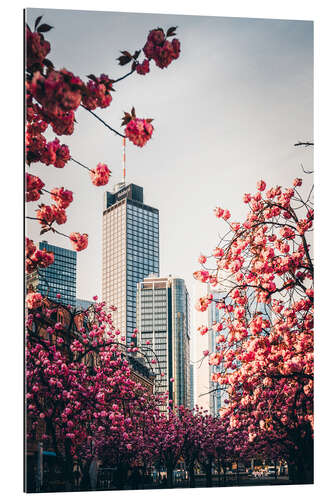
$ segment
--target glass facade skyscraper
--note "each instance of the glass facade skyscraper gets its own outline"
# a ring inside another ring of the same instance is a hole
[[[193,359],[195,363],[193,367],[194,385],[194,403],[197,404],[205,410],[210,411],[210,400],[209,393],[211,381],[210,380],[210,367],[208,363],[208,358],[203,359],[204,351],[210,351],[210,333],[201,336],[197,329],[203,325],[210,327],[210,305],[205,312],[199,311],[193,307]],[[209,289],[209,284],[195,281],[193,289],[194,304],[201,297],[207,296]]]
[[[193,409],[195,405],[194,385],[194,364],[192,363],[190,363],[190,408]]]
[[[221,321],[223,315],[223,311],[217,308],[215,302],[223,297],[220,293],[210,288],[209,284],[196,281],[195,286],[194,295],[196,299],[206,296],[209,292],[213,294],[213,301],[204,312],[194,310],[195,350],[195,361],[198,362],[202,359],[202,363],[197,363],[194,367],[195,403],[207,410],[214,416],[218,416],[219,410],[223,405],[223,400],[227,398],[223,396],[223,392],[219,384],[212,381],[212,374],[220,371],[222,367],[209,364],[209,356],[204,356],[205,350],[212,354],[216,349],[216,335],[212,330],[213,324]],[[204,335],[200,335],[198,328],[205,325],[210,330]]]
[[[152,273],[159,273],[159,210],[143,203],[143,188],[134,184],[118,183],[112,193],[105,192],[103,219],[102,295],[106,303],[117,307],[117,311],[113,314],[115,326],[120,329],[122,335],[126,337],[127,342],[132,341],[131,336],[136,326],[136,284]]]
[[[44,269],[39,269],[39,276],[35,275],[36,290],[44,296],[48,296],[52,300],[59,301],[56,296],[59,292],[62,295],[60,300],[65,305],[76,306],[76,281],[77,259],[77,252],[53,245],[49,245],[47,241],[43,241],[39,243],[39,250],[45,250],[54,254],[54,260],[53,264]]]
[[[190,356],[189,333],[190,329],[189,312],[189,296],[183,279],[170,277],[164,278],[150,275],[137,285],[137,312],[138,344],[150,360],[156,357],[159,363],[155,365],[155,392],[161,394],[169,391],[169,398],[176,405],[190,406]],[[161,409],[166,411],[166,407]]]
[[[223,393],[221,387],[218,383],[211,381],[212,374],[217,373],[221,371],[221,367],[212,365],[210,367],[210,392],[209,396],[210,400],[210,409],[213,416],[219,416],[219,409],[224,405],[223,400],[227,398],[225,396],[222,401]],[[217,292],[213,292],[213,301],[209,308],[210,318],[210,327],[215,323],[222,322],[223,311],[217,308],[214,301],[219,301],[223,296]],[[216,348],[216,334],[212,333],[209,338],[210,338],[210,352],[215,352]],[[224,330],[218,333],[224,333]]]
[[[95,302],[88,300],[84,299],[80,299],[76,298],[76,309],[86,310],[87,309]]]

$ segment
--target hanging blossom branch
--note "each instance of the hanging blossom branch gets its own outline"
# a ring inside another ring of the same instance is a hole
[[[54,228],[52,224],[55,222],[62,223],[66,222],[66,219],[62,222],[62,220],[57,219],[57,214],[53,208],[45,205],[40,205],[40,210],[36,212],[42,214],[40,215],[46,214],[46,217],[36,217],[26,216],[27,219],[39,221],[42,227],[40,234],[44,234],[45,232],[52,231],[52,232],[68,238],[71,242],[73,246],[74,250],[79,251],[84,250],[88,245],[88,236],[86,233],[82,234],[75,232],[70,233],[70,235],[65,234]],[[63,214],[60,215],[63,216]]]
[[[46,219],[36,217],[26,216],[26,219],[39,221],[46,229],[47,227],[47,231],[51,230],[53,232],[70,239],[70,236],[61,232],[53,227],[52,224],[53,223],[48,223]]]
[[[180,41],[174,37],[176,28],[172,27],[165,31],[159,27],[150,31],[143,49],[134,52],[122,51],[118,61],[120,66],[131,64],[130,70],[118,79],[112,79],[104,73],[99,76],[87,75],[88,81],[84,81],[67,69],[56,69],[52,61],[47,58],[51,49],[50,43],[45,38],[45,34],[53,28],[46,24],[40,24],[42,16],[38,16],[34,24],[34,31],[26,24],[26,58],[25,62],[26,78],[26,162],[28,166],[39,162],[45,165],[52,165],[57,168],[63,168],[69,160],[89,171],[92,183],[96,186],[102,186],[108,184],[111,172],[107,165],[99,162],[93,170],[71,156],[68,146],[60,142],[58,137],[48,142],[43,134],[51,129],[58,136],[73,134],[76,122],[76,112],[80,106],[88,111],[112,132],[123,138],[128,138],[135,146],[142,147],[151,139],[154,129],[149,118],[137,118],[133,107],[131,113],[125,113],[122,124],[125,128],[124,134],[115,129],[94,112],[97,108],[102,109],[109,107],[112,101],[113,84],[121,81],[133,74],[144,75],[148,73],[150,63],[154,62],[158,68],[165,68],[180,55]],[[41,234],[50,230],[69,238],[77,251],[87,248],[88,238],[87,234],[72,233],[68,236],[51,227],[53,223],[64,224],[67,219],[65,210],[73,200],[73,192],[62,187],[47,190],[42,179],[26,172],[26,202],[36,202],[44,192],[50,194],[55,203],[49,206],[41,203],[36,217],[30,217],[31,220],[37,220],[42,226]],[[30,272],[40,265],[46,267],[52,263],[49,255],[40,256],[32,241],[27,238],[29,245],[29,252],[33,257],[33,263],[28,260],[26,266]],[[145,58],[141,63],[138,58],[141,52]]]

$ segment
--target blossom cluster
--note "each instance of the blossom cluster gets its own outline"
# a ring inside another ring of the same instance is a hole
[[[39,267],[42,268],[46,268],[54,262],[54,257],[53,253],[45,250],[37,250],[32,240],[26,238],[25,252],[26,256],[26,273],[30,273]]]
[[[133,118],[126,126],[125,131],[126,137],[134,144],[142,148],[151,138],[154,128],[150,122],[146,119]]]
[[[39,162],[49,165],[53,165],[57,168],[63,168],[70,159],[70,154],[68,146],[60,143],[59,139],[55,138],[53,141],[47,142],[45,137],[41,133],[42,127],[32,127],[28,126],[26,136],[26,159],[28,164]],[[46,122],[38,122],[43,124],[43,128]]]
[[[75,251],[81,251],[88,247],[88,235],[84,233],[85,234],[81,234],[77,232],[72,232],[69,237]]]
[[[179,57],[180,51],[180,43],[177,38],[173,38],[171,42],[167,39],[168,34],[166,37],[163,29],[157,28],[158,29],[151,30],[148,36],[147,41],[143,49],[144,53],[148,60],[147,62],[152,59],[158,67],[162,69],[167,67],[171,62]],[[147,63],[143,62],[145,63],[147,69]],[[149,71],[149,65],[148,68]]]
[[[43,34],[38,32],[32,32],[28,26],[26,28],[26,62],[28,71],[32,71],[37,68],[37,69],[41,69],[44,65],[44,61],[46,57],[50,51],[50,43],[44,39]]]
[[[91,170],[90,172],[91,180],[92,178],[92,183],[96,186],[100,186],[105,185],[109,182],[109,178],[111,174],[110,170],[106,164],[99,163],[96,167],[96,168]]]
[[[59,207],[58,205],[49,205],[41,204],[36,211],[37,218],[43,229],[44,228],[50,228],[53,223],[55,222],[60,225],[66,223],[67,219],[66,213],[64,209]]]
[[[94,110],[98,107],[103,109],[109,106],[112,100],[111,92],[114,88],[112,86],[113,82],[106,74],[101,74],[99,78],[93,75],[88,76],[90,79],[87,84],[83,87],[82,92],[82,104],[90,110]]]
[[[56,203],[59,209],[67,209],[70,204],[73,200],[73,195],[72,191],[68,190],[65,190],[64,187],[60,187],[62,188],[53,188],[51,192],[51,197]]]
[[[26,201],[28,202],[33,201],[37,201],[40,197],[41,191],[44,186],[44,184],[39,177],[26,173]]]

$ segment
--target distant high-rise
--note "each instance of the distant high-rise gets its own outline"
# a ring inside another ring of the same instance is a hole
[[[210,392],[209,396],[210,404],[210,411],[213,416],[218,416],[220,408],[225,405],[222,399],[223,392],[220,385],[216,382],[211,381],[212,373],[221,371],[221,366],[210,365]],[[222,318],[224,315],[224,311],[220,309],[216,308],[216,304],[214,301],[218,301],[222,298],[222,294],[217,291],[213,291],[213,302],[209,307],[210,320],[209,327],[210,327],[215,323],[222,322]],[[212,332],[210,335],[210,351],[215,353],[216,349],[216,334]],[[218,333],[222,334],[226,333],[224,329]]]
[[[143,188],[134,184],[118,183],[112,193],[106,191],[104,200],[103,223],[102,297],[108,305],[113,305],[117,307],[117,311],[113,314],[115,326],[119,329],[128,342],[132,341],[131,336],[136,326],[136,285],[151,273],[159,273],[159,210],[143,203]]]
[[[89,308],[94,302],[86,299],[80,299],[76,298],[76,309],[80,309],[85,310]]]
[[[204,312],[194,310],[194,327],[195,361],[197,362],[194,366],[195,404],[201,406],[211,414],[217,416],[222,405],[223,407],[222,396],[222,390],[218,383],[212,381],[212,374],[221,370],[220,366],[209,365],[209,356],[204,356],[205,350],[212,354],[216,349],[216,334],[211,330],[214,323],[221,321],[223,311],[217,308],[215,302],[222,298],[218,290],[211,289],[208,283],[195,282],[195,300],[205,296],[209,293],[213,293],[213,301]],[[208,327],[208,332],[202,336],[198,330],[199,326],[204,326]]]
[[[162,393],[169,392],[169,398],[176,405],[190,406],[190,357],[189,334],[190,330],[189,311],[189,296],[183,279],[170,277],[166,278],[150,276],[137,284],[137,312],[138,344],[143,351],[147,347],[147,356],[151,360],[156,356],[158,362],[155,366],[155,393]]]
[[[194,364],[192,363],[190,363],[190,408],[193,409],[195,405],[195,401],[194,396],[195,398],[194,387]]]
[[[54,260],[53,264],[44,269],[39,268],[39,275],[36,270],[27,277],[27,287],[31,286],[44,296],[48,296],[49,299],[59,301],[56,294],[61,293],[61,302],[66,305],[76,306],[76,280],[77,258],[77,252],[53,245],[49,245],[47,241],[41,241],[39,244],[39,250],[45,250],[54,254]]]
[[[196,362],[193,367],[194,375],[194,385],[195,389],[194,400],[195,404],[201,406],[206,410],[210,411],[210,398],[209,393],[211,386],[211,382],[210,367],[208,363],[208,358],[204,358],[204,351],[208,351],[211,352],[211,331],[202,336],[198,331],[198,327],[203,326],[211,327],[211,306],[209,306],[206,311],[202,312],[195,309],[194,308],[193,321],[194,361]],[[209,291],[209,285],[198,281],[196,281],[194,287],[194,303],[201,297],[206,296]]]

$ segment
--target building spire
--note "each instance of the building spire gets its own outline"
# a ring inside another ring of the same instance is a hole
[[[123,181],[125,185],[126,175],[126,139],[124,136],[123,141]]]

